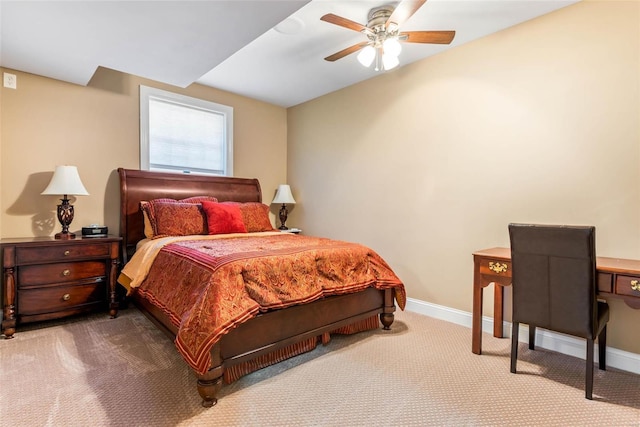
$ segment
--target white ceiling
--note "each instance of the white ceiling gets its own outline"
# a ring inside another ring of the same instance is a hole
[[[366,39],[362,34],[319,20],[323,14],[332,13],[366,25],[368,11],[372,8],[397,2],[381,0],[307,0],[103,1],[93,0],[59,1],[0,0],[0,66],[86,86],[99,66],[183,87],[196,82],[286,107],[295,105],[375,76],[377,72],[359,65],[355,53],[335,62],[324,61],[324,57]],[[456,30],[456,37],[449,46],[405,43],[399,58],[402,66],[569,5],[579,0],[429,0],[402,26],[401,30]]]

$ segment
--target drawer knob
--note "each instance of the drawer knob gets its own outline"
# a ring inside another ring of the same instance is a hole
[[[489,262],[489,269],[494,272],[499,274],[507,271],[508,267],[507,263],[491,262],[493,261]]]
[[[70,296],[71,298],[70,294],[66,293],[68,294],[64,294],[62,298],[64,300],[62,301],[66,301],[70,300]]]
[[[64,276],[68,276],[70,275],[70,271],[69,269],[65,269],[64,271],[63,269],[62,275]]]
[[[630,285],[631,283],[631,289],[635,291],[640,291],[640,284],[638,280],[631,280]]]
[[[64,256],[68,256],[70,253],[70,251],[69,250],[65,250],[64,252]]]

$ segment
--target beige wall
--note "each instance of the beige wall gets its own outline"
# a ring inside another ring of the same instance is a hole
[[[640,258],[640,7],[638,2],[583,2],[290,109],[288,113],[288,180],[298,202],[288,222],[310,233],[366,243],[383,255],[405,283],[410,297],[470,312],[472,299],[472,251],[486,247],[508,246],[508,222],[594,224],[597,228],[597,251],[602,256]],[[629,326],[640,322],[640,314],[619,301],[611,301],[610,345],[640,354],[640,331]],[[485,314],[491,314],[492,303],[485,297]]]
[[[70,229],[78,230],[84,225],[95,223],[107,225],[112,233],[117,234],[119,226],[119,182],[115,170],[119,167],[139,169],[139,107],[138,86],[142,84],[217,102],[234,107],[234,176],[256,178],[260,180],[265,201],[269,203],[277,186],[286,180],[286,109],[196,84],[184,89],[177,88],[106,69],[99,69],[88,86],[84,87],[25,73],[9,70],[17,75],[17,90],[0,88],[0,107],[2,111],[0,123],[0,169],[1,195],[0,236],[5,237],[51,235],[61,230],[54,213],[58,202],[56,196],[41,196],[57,164],[77,165],[82,180],[90,195],[78,197],[74,203],[76,215]]]

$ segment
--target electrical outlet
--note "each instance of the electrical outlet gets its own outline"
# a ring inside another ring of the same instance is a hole
[[[4,87],[6,88],[17,89],[17,78],[15,74],[5,73],[3,74],[4,80]]]

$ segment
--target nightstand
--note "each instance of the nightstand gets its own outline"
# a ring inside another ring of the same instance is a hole
[[[51,237],[1,239],[0,246],[2,252],[3,286],[2,292],[3,310],[2,331],[7,339],[12,338],[17,324],[48,320],[108,308],[112,318],[117,315],[118,304],[116,298],[116,280],[121,237],[81,238],[69,240],[56,240]]]

